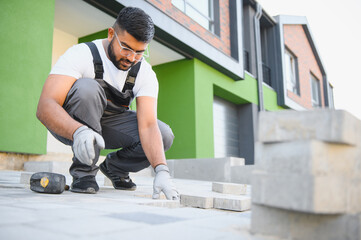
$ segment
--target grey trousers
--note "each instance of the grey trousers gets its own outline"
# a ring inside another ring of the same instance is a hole
[[[129,176],[129,172],[136,172],[148,167],[150,164],[146,157],[141,145],[138,130],[136,111],[127,110],[117,113],[111,113],[106,111],[106,97],[103,89],[96,80],[83,78],[76,81],[68,93],[65,101],[63,107],[71,117],[92,129],[103,136],[106,149],[117,149],[122,148],[121,150],[113,152],[107,155],[105,164],[110,171],[121,177]],[[95,176],[99,168],[96,164],[98,160],[100,150],[96,148],[96,156],[91,166],[83,164],[74,156],[73,163],[70,168],[70,173],[74,178],[78,178],[90,175]],[[164,149],[166,151],[171,147],[174,137],[172,130],[168,125],[158,119],[158,125],[162,136]],[[65,144],[72,146],[72,141],[51,132],[57,139]]]

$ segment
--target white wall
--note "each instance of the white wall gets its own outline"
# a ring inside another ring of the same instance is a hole
[[[52,60],[52,66],[53,66],[61,55],[70,47],[78,43],[78,38],[74,36],[55,28],[54,27],[53,39]],[[50,132],[48,132],[47,143],[47,152],[50,153],[72,153],[71,148],[70,146],[67,146],[63,144],[57,140],[52,136]]]

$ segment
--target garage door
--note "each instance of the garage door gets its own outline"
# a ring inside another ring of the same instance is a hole
[[[215,157],[240,157],[239,142],[239,132],[238,125],[239,127],[238,110],[237,105],[215,96],[213,104],[213,112],[214,134],[214,153]]]

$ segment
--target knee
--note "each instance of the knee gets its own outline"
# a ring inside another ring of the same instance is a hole
[[[164,123],[159,121],[160,122],[158,122],[162,137],[163,141],[164,149],[166,151],[170,149],[173,143],[174,137],[173,131],[172,130],[168,125]]]
[[[79,78],[74,84],[72,88],[75,94],[74,95],[79,99],[77,100],[84,101],[85,103],[96,102],[100,102],[106,104],[106,99],[105,94],[103,89],[96,80],[88,78]]]

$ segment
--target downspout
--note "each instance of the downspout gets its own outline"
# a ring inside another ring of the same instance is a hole
[[[261,39],[260,32],[261,34],[260,23],[260,19],[262,15],[262,6],[258,3],[256,3],[256,6],[257,10],[254,19],[254,25],[255,37],[256,45],[255,43],[256,53],[256,58],[258,85],[258,103],[259,101],[258,110],[260,111],[264,111],[263,90],[263,73],[262,58]]]

